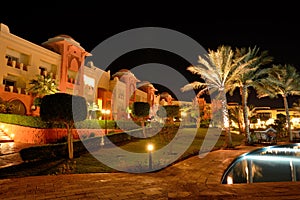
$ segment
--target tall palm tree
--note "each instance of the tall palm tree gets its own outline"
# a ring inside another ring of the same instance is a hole
[[[279,64],[274,66],[273,64],[271,68],[267,68],[262,71],[267,78],[261,79],[259,86],[261,87],[257,87],[258,97],[260,98],[268,96],[272,98],[280,96],[283,98],[284,106],[286,114],[286,120],[288,127],[289,139],[292,143],[293,137],[291,127],[289,111],[288,98],[289,95],[300,95],[300,76],[296,68],[292,65],[287,64],[283,65]]]
[[[35,97],[35,101],[38,107],[40,103],[40,99],[44,96],[49,94],[53,94],[59,92],[58,86],[55,79],[52,78],[51,74],[47,75],[38,75],[37,74],[36,79],[31,79],[29,83],[29,84],[33,85],[27,89],[27,92],[32,93]]]
[[[248,69],[249,67],[248,73],[243,73],[239,74],[238,78],[236,79],[235,86],[231,89],[230,93],[231,95],[237,86],[239,88],[242,101],[243,116],[244,122],[245,132],[245,136],[247,140],[247,143],[250,144],[251,142],[250,127],[248,113],[248,109],[247,102],[249,90],[250,87],[255,87],[256,83],[258,80],[260,76],[259,71],[261,66],[271,63],[273,61],[273,57],[272,57],[268,55],[268,51],[264,51],[260,52],[260,50],[258,47],[254,46],[253,48],[236,48],[235,55],[236,59],[237,58],[245,56],[244,59],[242,59],[238,65],[248,63]]]
[[[229,115],[227,107],[226,93],[233,87],[232,82],[233,84],[240,74],[247,73],[250,69],[246,67],[250,64],[248,63],[240,63],[247,55],[239,57],[234,60],[234,52],[230,46],[220,45],[216,51],[208,50],[208,54],[205,54],[203,57],[199,56],[198,61],[198,65],[188,67],[187,70],[191,72],[200,76],[206,82],[201,82],[197,81],[188,84],[182,87],[181,90],[185,91],[193,89],[198,89],[199,91],[197,95],[200,96],[206,92],[211,93],[209,95],[216,94],[215,98],[221,102],[221,108],[222,114],[221,125],[227,137],[226,142],[227,147],[232,147],[232,140],[229,127]]]
[[[239,130],[241,133],[243,130],[242,131],[243,127],[243,120],[242,109],[240,105],[235,105],[237,106],[234,106],[228,109],[229,113],[230,122],[231,121],[235,121],[233,122],[237,123]]]

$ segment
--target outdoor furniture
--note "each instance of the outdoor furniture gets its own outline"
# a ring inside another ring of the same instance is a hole
[[[276,130],[272,128],[268,128],[268,129],[261,131],[254,131],[255,137],[256,138],[254,142],[261,144],[261,143],[276,144],[277,142],[277,138],[276,134],[277,132]],[[300,140],[300,137],[299,138]]]

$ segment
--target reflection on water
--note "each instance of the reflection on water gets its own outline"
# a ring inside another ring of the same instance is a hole
[[[295,181],[300,181],[300,143],[293,143],[295,144],[279,145],[271,146],[258,149],[255,150],[242,155],[236,158],[227,169],[223,175],[222,180],[222,184],[244,183],[265,182]]]

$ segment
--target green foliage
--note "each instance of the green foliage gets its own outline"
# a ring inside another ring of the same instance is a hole
[[[0,102],[0,113],[5,113],[10,114],[12,113],[14,109],[14,105],[7,101],[2,101],[4,102]]]
[[[40,112],[40,116],[42,120],[46,121],[57,122],[61,121],[65,123],[67,129],[68,135],[67,142],[68,140],[68,147],[69,159],[73,159],[73,135],[71,134],[71,130],[73,127],[75,122],[85,120],[87,117],[87,103],[85,98],[81,96],[78,96],[65,93],[56,93],[54,94],[47,95],[42,98]]]
[[[271,66],[273,67],[266,68],[261,70],[260,72],[261,76],[264,76],[266,78],[260,80],[260,87],[257,88],[258,96],[259,98],[268,96],[272,98],[274,98],[278,96],[278,95],[282,97],[286,97],[289,95],[300,95],[300,84],[298,80],[300,80],[300,75],[297,70],[293,65],[287,65],[289,64],[283,65],[280,64],[276,65],[275,64]]]
[[[180,112],[180,107],[177,105],[167,105],[163,106],[160,106],[157,112],[157,115],[160,117],[175,117],[179,116]]]
[[[1,114],[0,112],[0,122],[11,124],[36,128],[65,128],[65,125],[61,122],[57,122],[43,121],[40,117],[36,116],[29,116],[13,114]],[[104,128],[105,126],[105,120],[87,119],[86,120],[75,122],[74,127],[77,129],[95,129]],[[125,120],[115,121],[111,120],[107,120],[107,125],[108,129],[120,129],[120,127],[124,130],[131,130],[136,127],[130,122],[132,121]]]
[[[40,146],[36,146],[25,148],[20,150],[20,155],[23,161],[29,161],[48,160],[61,158],[65,158],[67,154],[67,144],[65,143],[63,144],[52,144]]]
[[[61,143],[42,145],[35,146],[24,148],[20,150],[20,155],[23,161],[27,161],[31,162],[43,160],[54,160],[67,158],[68,156],[67,142],[61,142]],[[100,143],[101,137],[96,137],[92,134],[90,137],[84,140],[84,144],[81,140],[77,140],[73,142],[74,144],[74,153],[75,157],[78,157],[83,154],[88,152],[88,151],[85,146],[89,146],[89,150],[99,150],[100,148]],[[108,135],[106,139],[113,143],[117,145],[120,144],[127,142],[125,141],[129,141],[133,138],[126,133],[116,133],[118,134],[114,134]]]
[[[210,120],[208,119],[204,120],[202,120],[200,124],[200,127],[204,128],[208,128],[210,123]]]
[[[45,95],[53,94],[59,92],[58,86],[55,79],[54,79],[49,75],[46,76],[42,75],[37,75],[35,79],[30,80],[29,84],[33,85],[31,87],[27,89],[27,92],[31,93],[37,96],[41,97]]]
[[[86,101],[84,97],[63,93],[54,93],[56,94],[47,95],[42,98],[40,113],[40,117],[45,121],[63,121],[68,123],[71,122],[75,122],[85,120],[87,117],[87,105]]]
[[[49,124],[46,122],[41,120],[41,118],[36,116],[28,116],[13,114],[0,114],[0,122],[11,124],[19,125],[24,126],[38,128],[45,128],[49,127]]]
[[[257,123],[258,122],[258,118],[255,116],[251,116],[250,119],[250,123]]]
[[[80,129],[95,129],[104,128],[105,126],[105,120],[90,119],[86,119],[86,120],[76,122],[74,125],[75,125],[75,128]],[[116,122],[112,120],[107,120],[107,128],[110,129],[114,129],[116,126]]]
[[[148,102],[134,102],[132,106],[132,112],[133,116],[138,117],[138,118],[141,117],[145,117],[149,116],[150,106]]]
[[[42,98],[40,97],[36,97],[34,100],[33,105],[38,106],[40,106],[42,101]]]
[[[286,135],[286,116],[283,114],[278,114],[276,120],[275,120],[273,125],[272,126],[277,132],[282,137]]]
[[[30,150],[27,149],[31,147],[22,149],[22,155],[27,156],[27,160],[30,161],[38,160],[39,156],[43,157],[46,160],[42,160],[39,162],[25,162],[21,165],[8,167],[0,169],[0,178],[26,177],[27,176],[55,174],[57,172],[65,173],[61,170],[60,172],[61,164],[67,161],[64,159],[55,159],[49,160],[43,150],[48,145],[42,145]],[[103,173],[101,172],[109,173],[118,172],[114,169],[110,168],[98,161],[89,151],[85,153],[83,148],[79,154],[75,153],[78,157],[75,158],[76,164],[76,169],[72,173],[78,174],[87,173]],[[163,141],[160,134],[176,135],[178,129],[164,129],[154,136],[146,139],[137,138],[134,142],[123,142],[116,145],[128,152],[138,152],[146,153],[145,145],[150,141],[155,144],[155,149],[164,148],[169,141]],[[199,149],[207,133],[207,129],[200,128],[192,143],[189,147],[175,162],[178,162],[195,155],[199,155]],[[233,145],[236,146],[241,144],[245,136],[238,134],[232,134],[233,141]],[[91,143],[86,146],[91,146],[95,143],[95,150],[99,149],[100,137],[95,137],[93,138],[89,138],[85,141]],[[214,150],[222,148],[225,138],[220,136],[218,142],[214,146]],[[186,137],[187,135],[194,134],[195,129],[186,129],[180,137]],[[50,148],[55,151],[55,149],[61,150],[65,152],[64,158],[67,156],[66,151],[57,145],[50,145]],[[119,135],[123,137],[123,141],[126,139],[134,139],[132,138],[128,138],[128,134],[124,133]],[[74,141],[74,151],[78,153],[77,144],[81,141]],[[64,148],[66,148],[66,144],[59,144]],[[108,136],[109,140],[113,139]],[[54,155],[51,152],[50,155]],[[119,138],[115,136],[114,138]]]

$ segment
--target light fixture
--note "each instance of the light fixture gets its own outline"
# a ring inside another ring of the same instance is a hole
[[[147,144],[147,150],[149,153],[149,170],[152,170],[152,152],[154,149],[154,145],[152,143],[148,143],[150,144]]]

